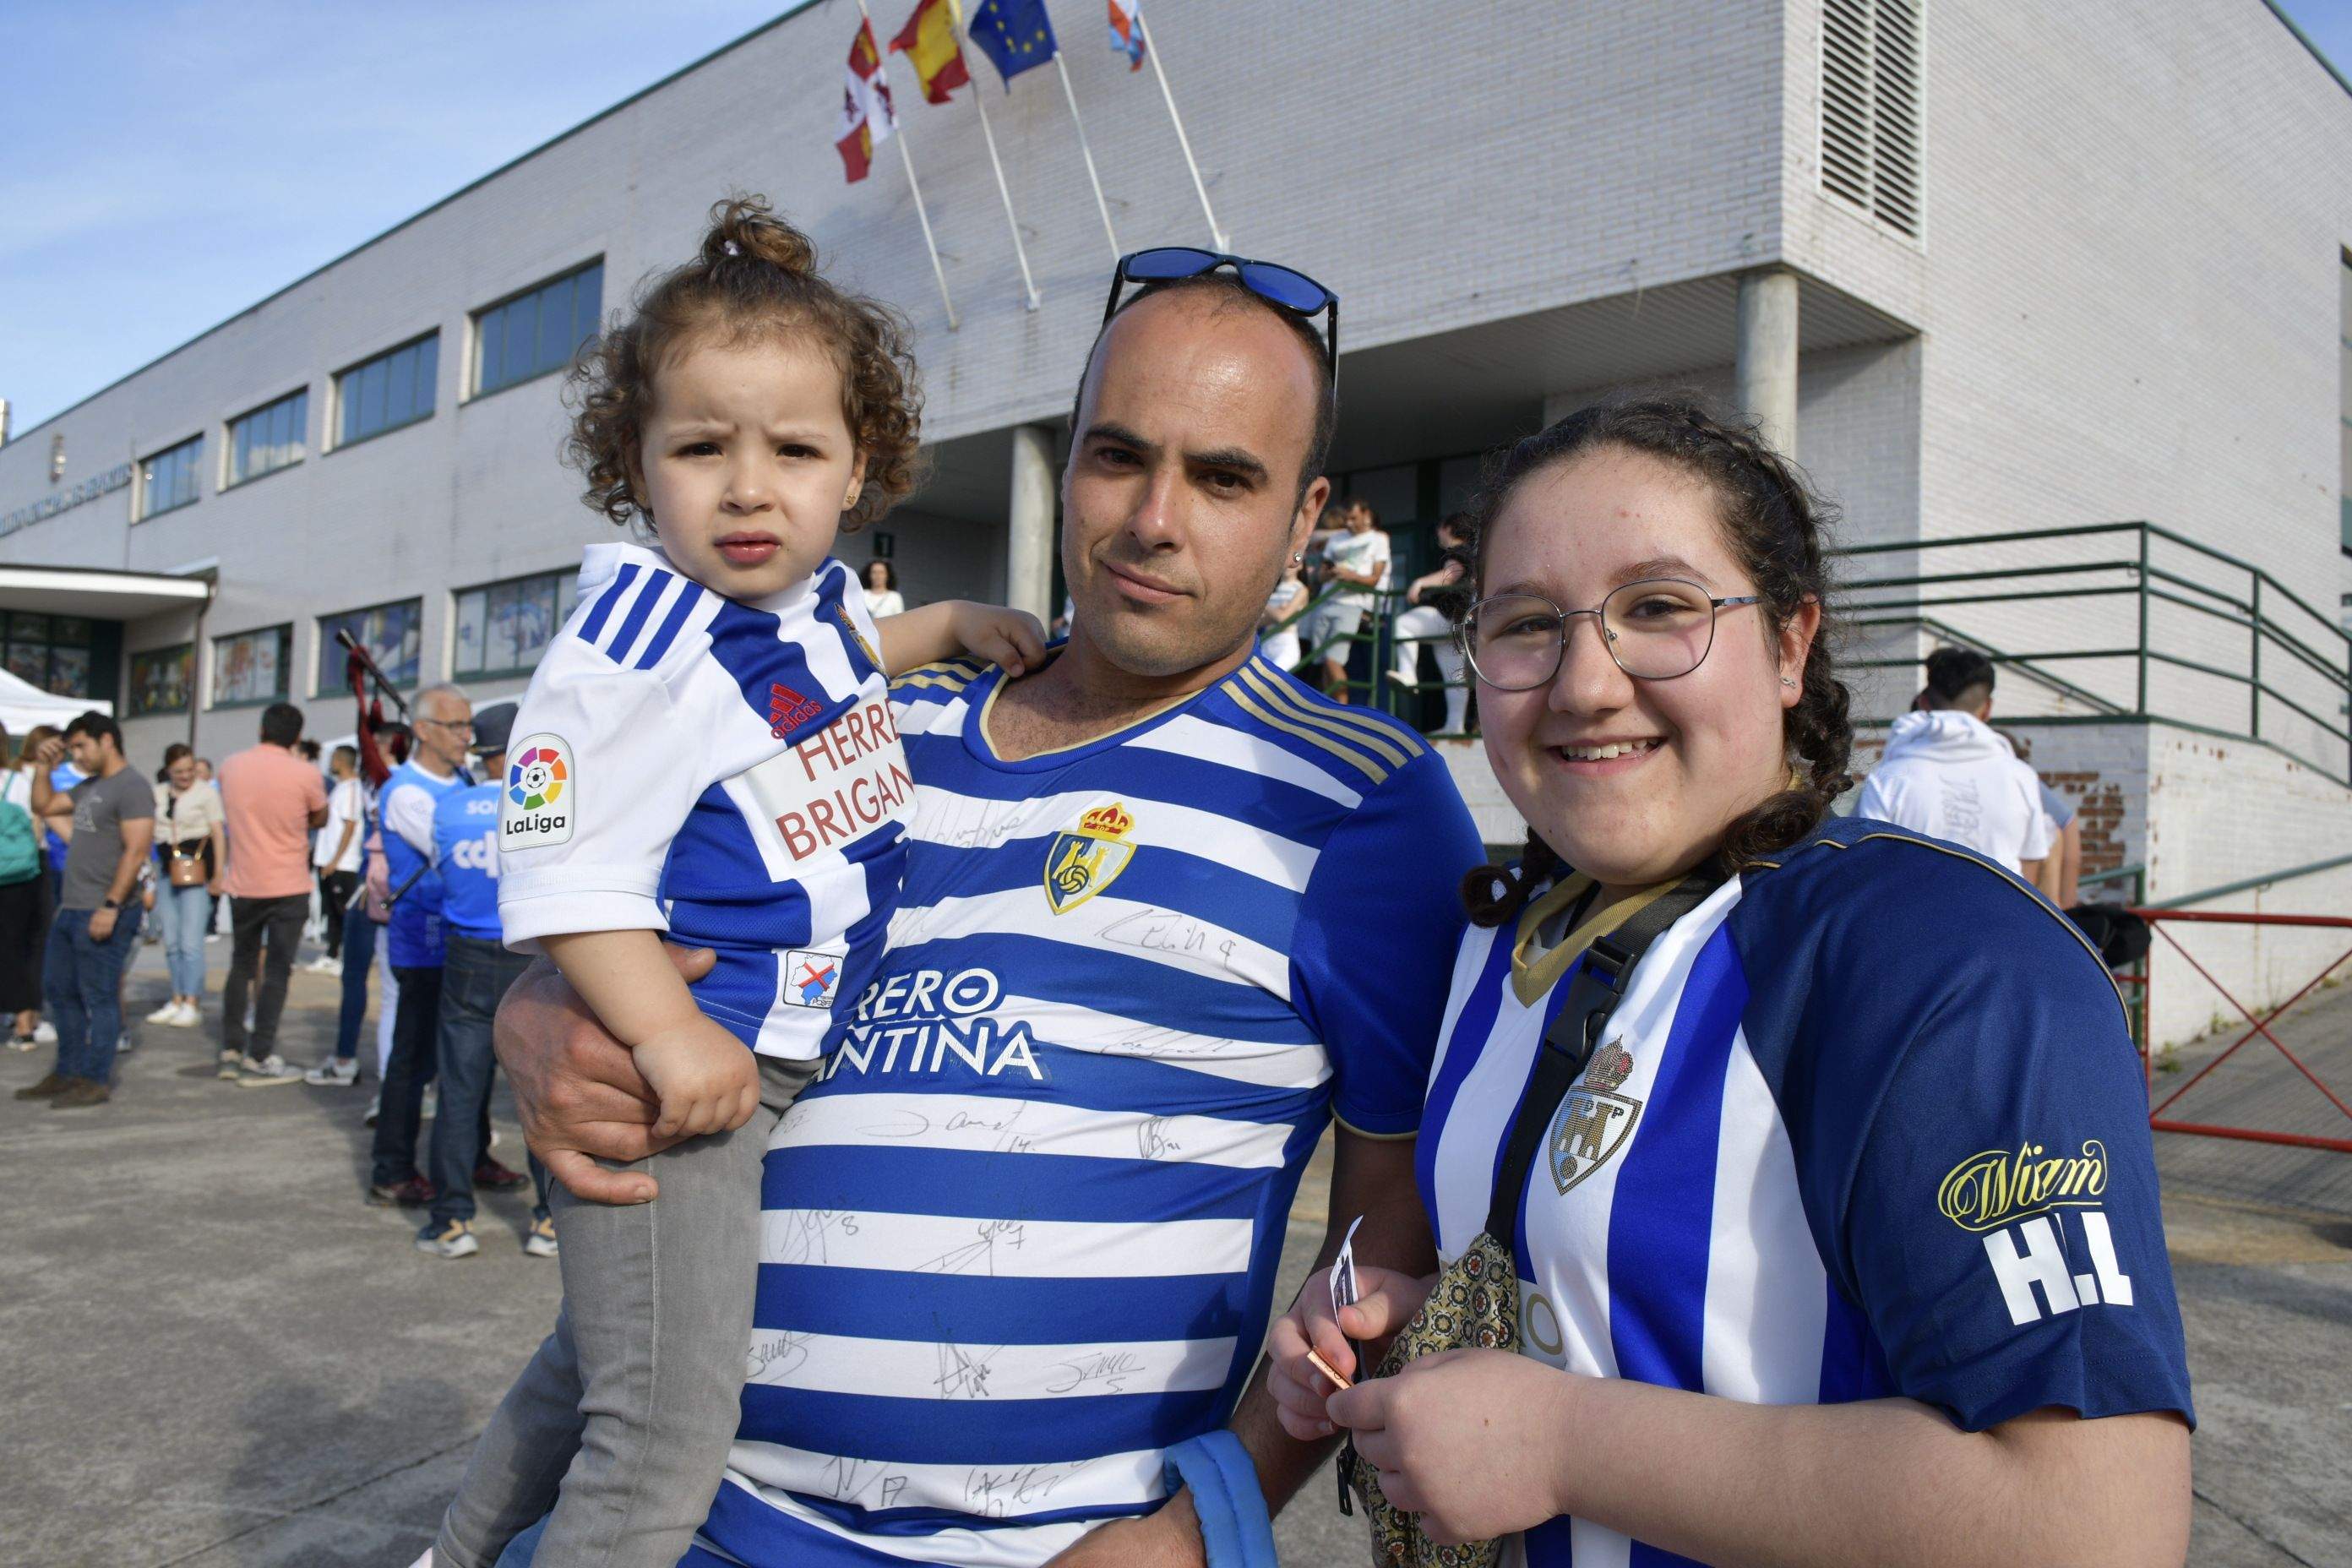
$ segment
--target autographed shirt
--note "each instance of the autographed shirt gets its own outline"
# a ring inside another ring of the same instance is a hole
[[[1825,1404],[1900,1395],[1925,1402],[1971,1432],[2050,1405],[2094,1415],[2191,1408],[2183,1339],[2163,1237],[2143,1080],[2114,984],[2073,926],[2011,877],[1975,856],[1875,820],[1829,822],[1780,862],[1735,878],[1658,938],[1638,964],[1591,1059],[1553,1117],[1521,1197],[1518,1256],[1524,1352],[1552,1365],[1757,1403]],[[1581,953],[1532,954],[1530,936],[1580,890],[1580,879],[1538,896],[1516,928],[1468,932],[1462,948],[1417,1153],[1418,1177],[1449,1262],[1483,1229],[1503,1141]],[[1642,1568],[1686,1561],[1582,1521],[1558,1518],[1513,1542],[1506,1562],[1540,1568]],[[1987,965],[1922,932],[1962,931],[2001,962]]]
[[[828,1049],[838,996],[859,994],[877,958],[900,883],[914,794],[864,598],[848,569],[829,559],[806,581],[761,601],[736,602],[694,583],[653,549],[609,542],[587,549],[575,612],[541,661],[517,715],[500,802],[499,909],[508,946],[528,952],[546,934],[646,929],[717,952],[716,967],[691,988],[703,1012],[761,1054],[805,1060]]]
[[[1226,679],[1160,714],[1084,746],[1012,763],[994,754],[983,723],[1002,673],[959,662],[909,674],[894,693],[918,788],[905,889],[881,969],[856,995],[849,1034],[776,1128],[766,1165],[760,1277],[740,1435],[704,1535],[730,1560],[761,1568],[887,1563],[1041,1564],[1101,1519],[1140,1513],[1163,1498],[1161,1450],[1225,1423],[1261,1345],[1292,1194],[1329,1116],[1372,1136],[1413,1132],[1462,920],[1454,886],[1481,847],[1443,760],[1391,719],[1334,704],[1255,657]]]

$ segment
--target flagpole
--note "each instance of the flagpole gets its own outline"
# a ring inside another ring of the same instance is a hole
[[[1026,310],[1034,312],[1039,309],[1040,298],[1034,284],[992,133],[984,106],[985,95],[977,78],[971,80],[975,107],[979,113],[985,143],[1007,218],[1024,287]],[[948,13],[951,20],[961,26],[961,20],[958,7],[950,4]],[[970,43],[967,30],[963,42]]]
[[[1076,99],[1062,51],[1057,47],[1055,61],[1076,126],[1083,157],[1115,262],[1123,254],[1118,244]]]
[[[937,283],[942,297],[950,331],[959,331],[960,323],[944,275],[943,269],[916,174],[907,137],[892,105],[893,134],[901,149],[902,159]],[[862,17],[870,32],[872,19],[864,0],[856,0]],[[877,47],[877,70],[887,73],[887,66]]]
[[[1217,223],[1199,170],[1175,104],[1160,58],[1159,47],[1152,39],[1149,26],[1139,4],[1134,10],[1133,15],[1160,86],[1189,170],[1202,205],[1215,247],[1220,252],[1230,248],[1230,241]]]

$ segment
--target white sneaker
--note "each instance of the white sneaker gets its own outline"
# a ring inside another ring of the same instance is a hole
[[[133,1030],[126,1026],[121,1030],[118,1037],[117,1053],[118,1057],[126,1057],[133,1053],[138,1047],[138,1037]]]
[[[58,1042],[58,1035],[54,1026],[45,1019],[37,1024],[33,1037],[36,1045],[42,1047],[55,1046]]]
[[[176,1023],[177,1016],[182,1005],[175,1000],[167,1000],[163,1005],[146,1016],[145,1021],[152,1024],[163,1025],[173,1025]]]
[[[429,1226],[417,1235],[415,1244],[418,1250],[445,1258],[459,1258],[478,1254],[480,1245],[467,1221],[453,1219],[436,1232]]]
[[[243,1086],[257,1087],[296,1082],[303,1077],[302,1071],[283,1060],[279,1055],[273,1053],[266,1058],[257,1060],[247,1054],[241,1059],[238,1081]]]
[[[203,1019],[198,1006],[193,1003],[181,1003],[173,1017],[165,1021],[173,1026],[189,1028],[201,1026]]]
[[[530,1256],[541,1258],[554,1258],[560,1256],[559,1244],[551,1218],[542,1215],[533,1218],[524,1243],[524,1251]]]
[[[303,1078],[307,1084],[322,1087],[353,1087],[358,1080],[358,1068],[356,1059],[346,1061],[331,1058],[323,1060],[304,1073]]]
[[[341,960],[322,955],[304,966],[307,972],[326,975],[339,976],[342,971]]]

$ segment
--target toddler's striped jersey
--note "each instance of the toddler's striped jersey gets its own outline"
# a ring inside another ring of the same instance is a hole
[[[1969,851],[1874,820],[1828,822],[1775,867],[1736,877],[1659,937],[1639,963],[1586,1068],[1552,1118],[1521,1198],[1518,1253],[1524,1352],[1552,1365],[1763,1404],[1827,1404],[1901,1395],[1928,1403],[1970,1432],[2051,1405],[2094,1415],[2190,1409],[2183,1337],[2164,1243],[2143,1079],[2114,984],[2074,927],[2018,879]],[[1416,1162],[1443,1257],[1452,1260],[1485,1226],[1502,1143],[1581,954],[1563,947],[1530,955],[1529,934],[1580,891],[1580,878],[1538,896],[1516,929],[1470,931],[1459,957]],[[1588,1521],[1559,1518],[1515,1541],[1506,1561],[1542,1568],[1649,1568],[1686,1561]]]
[[[837,996],[856,994],[876,961],[901,879],[914,795],[864,599],[847,568],[827,560],[809,580],[759,602],[736,602],[698,584],[650,548],[609,542],[587,549],[575,611],[541,661],[516,719],[501,794],[499,912],[507,945],[529,952],[546,935],[648,928],[718,952],[717,967],[692,988],[702,1011],[764,1055],[806,1059],[826,1049]]]
[[[759,1293],[740,1438],[705,1535],[748,1564],[1041,1563],[1102,1518],[1140,1513],[1162,1499],[1161,1450],[1226,1422],[1261,1345],[1293,1192],[1330,1114],[1371,1135],[1413,1131],[1462,920],[1454,885],[1481,848],[1444,761],[1392,719],[1336,705],[1257,659],[1170,710],[1090,743],[1014,762],[996,755],[983,724],[1002,675],[957,663],[908,676],[895,693],[918,787],[905,894],[881,970],[857,996],[848,1036],[777,1126],[767,1163]]]

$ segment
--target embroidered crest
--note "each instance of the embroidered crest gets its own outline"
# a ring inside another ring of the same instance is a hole
[[[878,654],[859,629],[846,606],[836,604],[833,610],[870,666],[877,670],[882,669],[882,661]]]
[[[1065,914],[1111,884],[1131,862],[1135,847],[1125,839],[1135,824],[1132,816],[1118,802],[1086,812],[1077,829],[1056,834],[1049,842],[1043,878],[1051,912]]]
[[[1639,1117],[1642,1102],[1615,1092],[1634,1069],[1633,1058],[1622,1045],[1612,1042],[1601,1047],[1577,1084],[1567,1093],[1549,1130],[1548,1163],[1557,1188],[1563,1194],[1622,1150]]]

